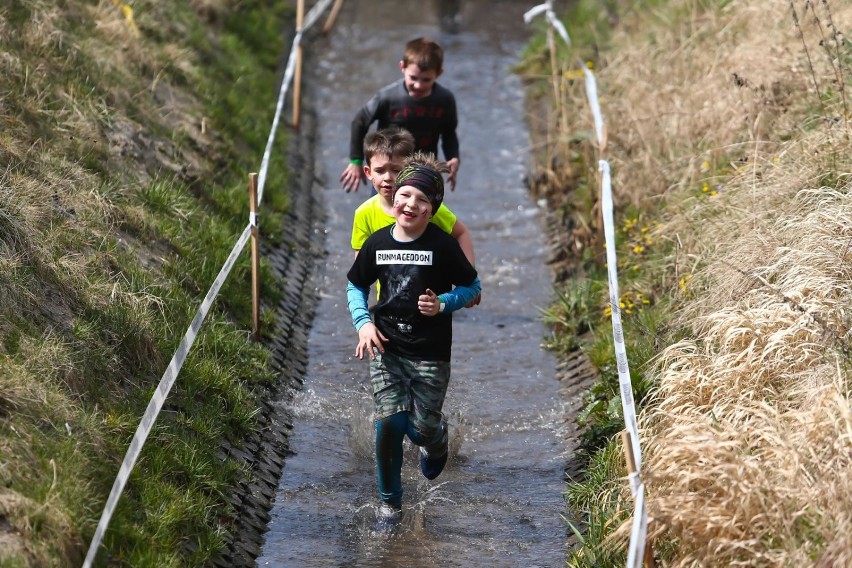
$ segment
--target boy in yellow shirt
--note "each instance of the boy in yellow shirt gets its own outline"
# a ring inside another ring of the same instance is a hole
[[[361,204],[355,211],[351,239],[351,246],[357,253],[371,234],[394,223],[392,196],[397,176],[402,169],[404,160],[414,152],[414,137],[407,131],[394,126],[369,133],[364,140],[364,158],[363,172],[372,183],[377,193]],[[466,226],[452,212],[449,208],[444,205],[437,210],[431,222],[456,239],[469,262],[474,266],[475,260],[472,237]],[[478,300],[471,304],[476,305]]]

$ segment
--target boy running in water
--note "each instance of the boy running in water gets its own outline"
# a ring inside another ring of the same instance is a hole
[[[436,42],[427,38],[417,38],[406,43],[403,59],[399,63],[403,78],[381,89],[361,108],[352,121],[350,143],[350,163],[339,177],[345,191],[357,191],[361,183],[366,181],[362,171],[364,161],[363,142],[371,124],[378,121],[377,129],[382,129],[395,124],[411,132],[415,141],[415,149],[429,153],[437,157],[439,139],[449,171],[448,181],[452,191],[455,187],[457,173],[460,163],[458,138],[456,132],[458,120],[454,95],[435,81],[443,72],[443,48]]]
[[[414,149],[414,139],[410,133],[394,126],[369,133],[364,140],[364,158],[363,175],[370,180],[377,193],[361,204],[356,210],[354,215],[351,239],[351,246],[356,252],[360,250],[367,238],[379,229],[394,223],[392,196],[396,179],[403,166],[403,161],[412,154]],[[475,258],[472,237],[466,226],[446,206],[442,206],[430,221],[458,240],[460,246],[471,264],[475,264]]]
[[[479,294],[480,286],[476,271],[464,254],[458,242],[429,221],[440,209],[444,193],[443,180],[437,161],[430,157],[414,155],[398,175],[392,194],[394,224],[378,230],[365,241],[348,274],[347,298],[352,320],[359,337],[355,353],[361,359],[368,355],[375,406],[377,482],[381,501],[380,516],[392,519],[401,509],[403,491],[401,477],[404,436],[420,447],[420,470],[427,479],[435,479],[442,471],[448,458],[448,432],[442,409],[449,381],[452,338],[452,312],[463,307]],[[368,288],[378,280],[383,288],[379,302],[370,310],[367,305]]]

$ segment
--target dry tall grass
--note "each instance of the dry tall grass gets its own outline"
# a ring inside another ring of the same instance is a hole
[[[664,350],[658,361],[659,385],[652,410],[643,417],[652,514],[668,525],[679,540],[683,555],[678,564],[818,565],[843,567],[852,564],[852,482],[848,475],[852,462],[852,399],[850,395],[852,268],[848,255],[852,232],[852,186],[801,188],[797,174],[781,167],[761,183],[759,193],[785,205],[762,219],[745,212],[754,195],[748,179],[730,189],[728,214],[730,226],[749,229],[726,234],[724,224],[706,226],[703,236],[718,243],[697,279],[703,288],[679,315],[692,330],[692,336]]]
[[[833,48],[828,21],[841,31],[849,27],[849,7],[834,3],[829,16],[825,8],[828,2],[795,2],[801,26],[794,26],[789,2],[776,0],[717,3],[698,0],[672,0],[657,11],[640,7],[622,20],[622,25],[613,30],[615,47],[601,54],[599,77],[603,115],[608,126],[608,158],[613,166],[613,188],[621,204],[652,206],[654,197],[696,184],[706,171],[727,175],[731,160],[747,160],[755,151],[768,152],[767,146],[827,118],[835,119],[819,98],[837,92],[836,54],[827,52]],[[565,143],[576,134],[577,127],[592,127],[582,80],[574,80],[574,88],[562,90],[563,106],[569,109]],[[580,79],[583,75],[569,71],[566,75]],[[804,52],[800,29],[809,48]]]
[[[825,93],[834,78],[830,59],[808,59],[802,47],[818,53],[819,29],[814,25],[796,29],[786,2],[735,3],[659,47],[659,56],[634,59],[666,70],[672,93],[628,99],[623,109],[635,127],[632,132],[648,149],[642,178],[633,177],[634,163],[623,164],[620,183],[630,198],[641,200],[673,187],[685,193],[700,184],[701,166],[720,175],[716,197],[687,199],[660,232],[676,236],[703,265],[677,318],[693,332],[689,338],[665,349],[658,359],[659,382],[652,408],[643,418],[651,514],[663,522],[679,545],[674,565],[722,565],[849,566],[852,562],[852,481],[847,477],[852,460],[852,420],[849,377],[852,292],[852,257],[848,253],[852,232],[852,186],[848,177],[850,143],[842,106],[827,107]],[[852,25],[852,12],[846,6],[833,20]],[[647,131],[653,116],[662,138]],[[805,12],[810,8],[798,2],[796,9]]]
[[[662,350],[655,361],[656,389],[641,419],[649,510],[674,543],[664,561],[674,566],[785,565],[852,566],[852,330],[852,119],[844,91],[851,85],[852,46],[835,32],[852,30],[852,7],[849,3],[757,0],[716,4],[684,0],[666,3],[665,12],[632,14],[615,38],[614,56],[606,55],[598,74],[609,131],[608,149],[618,203],[658,211],[663,221],[657,236],[676,244],[663,279],[677,301],[673,321],[689,331],[687,338]],[[686,260],[696,270],[681,291],[678,286]],[[587,109],[581,93],[577,91],[574,107]]]

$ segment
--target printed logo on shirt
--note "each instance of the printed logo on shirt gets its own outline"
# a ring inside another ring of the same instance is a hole
[[[403,105],[399,108],[392,108],[390,114],[392,119],[407,118],[414,116],[420,118],[427,117],[431,119],[440,119],[445,115],[446,109],[441,107],[418,105]]]
[[[376,251],[376,265],[395,265],[399,264],[408,265],[415,265],[432,266],[432,251],[387,250]]]

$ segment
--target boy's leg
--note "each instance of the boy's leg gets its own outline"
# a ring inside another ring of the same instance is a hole
[[[446,463],[448,455],[448,428],[441,412],[450,377],[450,363],[438,361],[411,362],[411,387],[413,407],[409,417],[408,435],[413,442],[421,447],[420,466],[423,475],[429,479],[434,479],[440,474]]]
[[[401,359],[390,353],[380,355],[370,363],[370,373],[375,405],[377,479],[380,496],[383,502],[396,508],[400,508],[403,493],[401,479],[402,455],[402,442],[408,428],[408,411],[411,405],[407,378],[400,364]]]
[[[401,479],[401,470],[403,459],[403,441],[408,425],[408,412],[400,412],[376,421],[376,456],[377,478],[379,492],[381,501],[397,509],[401,507],[403,491]]]
[[[429,448],[447,444],[447,431],[443,420],[442,409],[448,386],[450,375],[450,363],[443,361],[415,361],[405,360],[406,366],[406,372],[411,379],[411,389],[412,407],[410,416],[408,433],[411,440],[417,445]]]
[[[438,477],[444,469],[448,459],[448,435],[446,422],[442,420],[441,427],[441,436],[438,442],[427,446],[420,447],[419,456],[419,465],[422,473],[427,479],[432,480]]]

